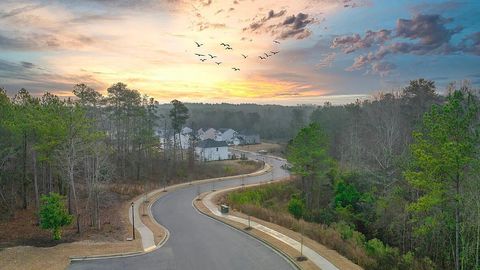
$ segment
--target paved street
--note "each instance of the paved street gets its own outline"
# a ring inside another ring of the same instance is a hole
[[[295,269],[286,259],[257,240],[247,235],[199,213],[192,207],[192,201],[197,194],[197,186],[193,185],[186,188],[174,191],[160,198],[152,207],[152,212],[156,220],[167,228],[170,232],[170,237],[163,247],[150,253],[137,256],[75,262],[71,264],[69,269],[164,269],[193,270],[204,269],[213,270],[236,269],[240,270],[249,269],[270,269],[274,270],[289,269]],[[250,184],[286,176],[286,172],[280,167],[284,162],[267,157],[267,162],[273,165],[273,171],[265,175],[245,178],[243,183]],[[217,189],[241,185],[241,179],[234,179],[221,182],[204,184],[200,185],[201,192],[211,190],[213,186]]]

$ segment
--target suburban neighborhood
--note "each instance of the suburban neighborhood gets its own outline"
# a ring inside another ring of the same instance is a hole
[[[161,146],[164,149],[171,147],[175,144],[180,149],[186,150],[194,147],[195,158],[200,161],[209,161],[233,159],[236,156],[229,153],[228,147],[235,146],[252,145],[261,144],[260,135],[257,133],[246,131],[238,132],[230,128],[202,128],[195,130],[189,127],[183,127],[180,132],[175,134],[172,130],[157,130]]]

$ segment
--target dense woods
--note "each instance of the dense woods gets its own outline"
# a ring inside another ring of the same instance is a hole
[[[296,216],[300,215],[308,224],[302,226],[309,237],[337,250],[366,269],[479,269],[480,233],[479,125],[480,107],[478,92],[466,83],[458,86],[451,84],[445,96],[438,95],[433,81],[420,79],[413,81],[398,93],[380,93],[371,100],[341,106],[323,105],[314,110],[310,117],[311,123],[300,130],[289,143],[287,155],[299,180],[294,182],[252,189],[232,194],[229,198],[234,207],[258,216],[298,230],[298,221],[287,217],[293,205],[302,212],[295,211]],[[303,207],[298,207],[300,197]]]
[[[293,106],[269,105],[245,104],[215,104],[185,103],[186,107],[189,109],[190,117],[187,121],[187,125],[195,129],[212,127],[216,129],[221,128],[231,128],[239,132],[245,131],[258,133],[262,139],[278,142],[285,142],[292,138],[296,133],[298,129],[308,123],[310,115],[316,107],[311,105]],[[162,104],[158,106],[160,114],[167,114],[171,107],[169,104]]]
[[[433,81],[417,80],[412,82],[399,93],[379,94],[374,100],[343,106],[324,106],[315,110],[311,116],[312,124],[299,132],[289,145],[289,160],[294,164],[293,171],[303,179],[300,188],[308,211],[303,217],[308,220],[329,224],[336,222],[344,222],[370,239],[378,238],[388,245],[398,248],[401,254],[413,253],[418,258],[429,258],[434,268],[449,269],[479,269],[480,222],[478,198],[480,191],[478,173],[479,165],[479,104],[478,93],[467,84],[457,87],[451,85],[445,97],[437,95]],[[412,265],[412,269],[427,267],[430,263],[424,262]],[[328,134],[329,142],[323,141],[324,133]],[[337,161],[331,164],[329,157]],[[403,269],[398,264],[395,269]],[[329,151],[328,156],[322,151]]]

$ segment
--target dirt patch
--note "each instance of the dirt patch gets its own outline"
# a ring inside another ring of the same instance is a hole
[[[7,270],[14,270],[18,269],[31,270],[43,269],[56,270],[63,270],[70,264],[69,256],[86,256],[106,254],[134,252],[141,249],[141,239],[134,240],[136,241],[122,242],[96,242],[88,240],[71,243],[60,244],[53,247],[39,248],[40,247],[23,246],[7,248],[0,251],[0,260],[2,265],[2,269]]]

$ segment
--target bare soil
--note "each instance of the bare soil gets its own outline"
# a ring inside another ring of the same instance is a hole
[[[141,241],[138,237],[137,240],[126,242],[119,241],[101,242],[86,240],[70,243],[65,243],[50,247],[42,247],[22,246],[7,248],[3,249],[0,253],[1,269],[10,270],[22,269],[27,270],[47,269],[52,270],[61,270],[66,269],[70,261],[68,256],[84,256],[108,254],[133,252],[141,250]]]

